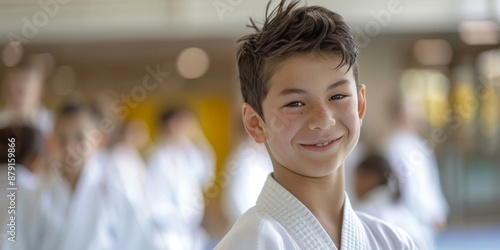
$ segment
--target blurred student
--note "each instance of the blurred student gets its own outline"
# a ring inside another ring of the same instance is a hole
[[[381,156],[376,154],[370,154],[363,159],[355,169],[355,179],[354,184],[356,193],[358,198],[357,203],[353,204],[354,209],[368,214],[383,220],[404,230],[410,235],[419,249],[433,249],[432,244],[429,244],[430,239],[426,232],[420,223],[406,207],[399,202],[401,196],[397,177],[393,174],[390,166],[387,160]]]
[[[241,136],[242,140],[240,144],[228,159],[222,174],[224,178],[227,178],[227,185],[224,189],[222,201],[225,214],[229,221],[229,225],[233,225],[239,217],[245,213],[249,209],[254,206],[269,174],[273,171],[272,163],[268,153],[264,145],[255,143],[248,135],[244,129],[239,129],[245,134]]]
[[[176,249],[204,249],[207,240],[205,232],[201,227],[204,211],[204,200],[203,191],[212,184],[215,168],[215,155],[213,149],[204,135],[197,119],[191,111],[181,108],[174,108],[163,113],[160,120],[161,139],[160,143],[149,159],[148,166],[148,200],[153,206],[152,211],[157,231],[154,241],[157,247]]]
[[[139,120],[123,121],[117,112],[113,110],[113,101],[120,98],[118,94],[111,90],[103,90],[93,95],[92,101],[95,106],[103,116],[103,123],[111,124],[102,136],[103,145],[99,151],[104,165],[106,165],[106,171],[110,172],[109,179],[118,190],[122,190],[124,195],[136,206],[144,205],[144,184],[146,180],[146,164],[140,152],[149,142],[149,132],[147,126],[144,122]],[[137,212],[142,214],[142,211]]]
[[[47,109],[41,101],[44,89],[44,76],[33,64],[28,61],[16,67],[8,70],[4,79],[3,100],[5,100],[4,106],[0,113],[0,127],[5,127],[9,125],[16,125],[25,124],[36,127],[45,137],[49,136],[52,131],[54,124],[52,112]]]
[[[146,179],[146,164],[140,152],[147,144],[149,141],[149,136],[147,126],[143,121],[137,120],[132,120],[121,125],[115,139],[109,144],[109,148],[107,150],[110,162],[110,166],[113,170],[119,188],[123,189],[127,197],[135,204],[143,202],[144,195],[144,186]]]
[[[24,196],[28,193],[35,191],[38,187],[39,183],[39,176],[38,174],[42,160],[43,142],[43,138],[40,132],[32,127],[24,126],[11,126],[0,129],[0,141],[3,142],[0,147],[2,153],[0,161],[0,186],[2,194],[0,198],[0,223],[2,229],[7,224],[8,218],[12,215],[16,216],[9,207],[10,200],[10,196],[8,188],[17,188],[16,192],[16,198]],[[2,239],[5,240],[11,235],[6,235],[6,229],[0,233]],[[13,157],[8,157],[9,148],[13,150]],[[7,181],[13,177],[16,178],[11,182],[15,185],[10,186],[10,181]]]
[[[389,137],[386,152],[388,160],[394,172],[398,177],[401,189],[401,201],[407,208],[426,228],[429,235],[433,235],[446,227],[446,223],[449,210],[447,202],[442,192],[439,177],[438,166],[436,158],[432,149],[427,146],[419,135],[424,129],[425,123],[423,110],[418,104],[413,103],[402,95],[394,95],[390,102],[390,107],[391,115],[395,128],[393,134]]]
[[[53,136],[53,156],[55,161],[51,163],[56,173],[51,180],[42,185],[37,199],[19,201],[18,220],[18,229],[19,240],[15,242],[4,241],[4,249],[34,249],[47,250],[70,249],[75,250],[82,249],[141,249],[146,248],[145,233],[138,224],[132,208],[125,198],[108,183],[101,161],[96,155],[101,142],[93,136],[98,132],[97,123],[99,117],[95,109],[88,105],[80,103],[68,103],[62,107],[58,115]]]

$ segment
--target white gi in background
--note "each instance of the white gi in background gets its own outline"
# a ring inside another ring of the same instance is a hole
[[[242,250],[257,250],[270,249],[275,250],[306,249],[337,249],[332,240],[312,213],[295,197],[269,175],[255,207],[247,211],[236,223],[228,234],[222,240],[215,249],[220,250],[226,249],[231,250],[235,249]],[[347,195],[345,193],[344,214],[340,249],[354,249],[358,250],[369,249],[379,249],[383,250],[396,249],[417,249],[409,236],[405,232],[369,215],[353,211]]]
[[[144,161],[136,148],[129,144],[125,143],[119,143],[107,152],[111,173],[116,183],[116,188],[123,191],[126,197],[133,203],[140,203],[144,202],[144,185],[146,178],[146,165]]]
[[[431,242],[432,238],[428,231],[424,227],[403,204],[393,201],[394,194],[387,185],[375,187],[367,193],[353,205],[355,210],[361,212],[371,215],[384,221],[392,225],[399,227],[408,233],[419,249],[426,250],[434,249],[433,244],[428,244]]]
[[[16,164],[14,173],[15,173],[15,187],[17,187],[16,194],[16,201],[15,199],[16,207],[19,203],[19,198],[22,196],[26,196],[26,193],[31,193],[37,190],[39,183],[39,177],[35,174],[31,173],[27,168],[20,164]],[[10,197],[6,197],[8,196],[10,191],[6,189],[11,187],[8,180],[8,164],[0,164],[0,188],[1,192],[0,203],[0,228],[5,229],[5,227],[8,222],[10,216],[17,216],[14,214],[8,214],[9,209]],[[2,241],[7,241],[7,230],[3,230],[0,233],[0,249],[2,249],[1,246]]]
[[[17,239],[15,243],[8,241],[3,241],[3,249],[50,250],[69,249],[73,250],[86,249],[148,249],[147,229],[141,228],[128,201],[108,184],[98,157],[94,156],[88,162],[82,172],[76,188],[73,194],[65,179],[60,176],[56,176],[50,181],[43,184],[40,190],[31,193],[27,196],[20,196],[18,202],[17,221]]]
[[[223,200],[223,207],[231,225],[243,214],[249,209],[254,206],[269,174],[273,171],[272,163],[268,153],[264,145],[255,143],[250,137],[247,140],[243,141],[227,162],[222,174],[222,178],[228,178],[228,184],[224,191]]]
[[[387,157],[394,172],[399,179],[401,191],[401,201],[408,209],[422,224],[426,226],[430,235],[434,234],[434,226],[438,224],[446,222],[449,209],[447,202],[441,190],[436,158],[433,152],[429,150],[418,136],[412,133],[400,130],[393,135],[388,144]]]
[[[208,239],[201,225],[204,213],[204,202],[203,189],[211,186],[214,175],[214,164],[215,160],[212,155],[206,155],[188,140],[181,141],[170,141],[166,140],[152,155],[149,161],[147,184],[147,201],[151,208],[154,228],[152,237],[155,247],[162,249],[187,249],[192,250],[203,249]]]

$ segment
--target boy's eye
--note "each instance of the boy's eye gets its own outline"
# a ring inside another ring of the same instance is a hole
[[[330,98],[330,100],[339,99],[341,99],[345,97],[345,95],[337,94],[339,95],[335,95]]]
[[[301,102],[295,101],[296,102],[292,102],[284,106],[287,107],[297,107],[305,105]]]

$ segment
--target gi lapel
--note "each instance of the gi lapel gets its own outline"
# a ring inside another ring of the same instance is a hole
[[[268,213],[273,218],[283,226],[290,235],[303,250],[332,249],[337,250],[333,242],[312,213],[300,201],[277,182],[274,179],[270,173],[257,202],[257,207]]]
[[[347,193],[345,193],[344,212],[344,216],[342,229],[341,244],[341,250],[346,250],[350,249],[363,250],[368,249],[368,242],[366,234],[364,227],[362,223],[351,206]]]
[[[327,249],[332,249],[337,250],[335,245],[314,215],[302,203],[275,180],[270,174],[258,199],[257,203],[257,207],[268,213],[272,217],[283,226],[293,239],[298,243],[300,247],[306,250]],[[352,208],[347,193],[345,193],[344,212],[341,241],[341,250],[351,250],[349,249],[363,250],[368,249],[368,245],[365,231],[362,223]]]
[[[63,249],[75,249],[75,246],[80,247],[85,250],[88,243],[99,238],[94,235],[99,231],[97,229],[102,226],[101,222],[106,220],[102,217],[108,208],[103,203],[108,199],[106,190],[103,187],[103,178],[104,170],[95,156],[86,165],[82,173],[70,203],[70,209],[67,214],[66,220],[66,228]]]

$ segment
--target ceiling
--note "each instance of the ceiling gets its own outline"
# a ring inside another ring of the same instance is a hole
[[[40,0],[49,4],[42,6],[38,0],[1,0],[0,5],[0,44],[6,44],[10,39],[19,40],[26,44],[63,44],[126,41],[140,41],[182,39],[236,38],[247,32],[246,26],[249,16],[261,21],[267,0],[56,0]],[[372,36],[382,33],[410,33],[455,32],[461,20],[500,20],[500,0],[310,0],[307,4],[325,6],[343,15],[352,28],[361,33],[371,29]],[[390,22],[387,18],[380,21],[377,15],[390,13]],[[389,12],[391,4],[399,8],[400,12]]]

